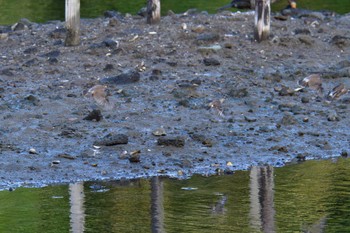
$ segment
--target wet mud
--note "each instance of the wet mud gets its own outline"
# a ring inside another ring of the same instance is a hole
[[[162,18],[160,24],[149,26],[144,18],[137,16],[111,14],[95,19],[83,19],[81,27],[81,45],[74,47],[64,47],[65,31],[63,22],[55,21],[39,24],[23,20],[11,28],[6,26],[0,26],[1,63],[0,68],[0,152],[0,186],[36,185],[83,180],[101,180],[145,177],[160,175],[184,178],[196,173],[202,174],[229,173],[261,164],[281,166],[290,161],[346,156],[350,152],[349,113],[350,94],[345,90],[350,86],[350,15],[330,15],[317,12],[293,17],[272,17],[270,39],[257,44],[253,37],[253,14],[224,12],[212,16],[202,12],[191,11],[184,14],[170,14]],[[301,87],[298,81],[313,74],[320,75],[322,88],[314,88],[310,83]],[[340,95],[328,95],[338,84],[343,84],[344,90]]]

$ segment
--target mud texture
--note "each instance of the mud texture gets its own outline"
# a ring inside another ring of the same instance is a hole
[[[1,53],[0,74],[0,187],[9,187],[21,185],[36,185],[83,180],[132,178],[160,175],[187,177],[195,173],[205,174],[228,173],[255,165],[270,164],[279,167],[290,161],[345,156],[349,153],[350,133],[350,94],[344,94],[337,99],[325,100],[324,96],[338,84],[342,83],[350,88],[350,15],[327,15],[317,12],[291,17],[272,17],[271,27],[272,35],[268,41],[257,43],[253,38],[253,14],[224,12],[212,16],[202,12],[190,11],[185,14],[170,14],[162,18],[158,25],[148,25],[145,18],[109,12],[106,17],[82,20],[80,45],[75,47],[64,47],[65,32],[64,23],[57,21],[39,24],[23,20],[12,27],[0,26],[0,49]],[[321,75],[323,92],[308,87],[297,91],[299,80],[315,73]],[[97,92],[95,85],[101,85],[102,94]]]

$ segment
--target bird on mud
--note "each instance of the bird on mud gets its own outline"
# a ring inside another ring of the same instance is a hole
[[[307,87],[314,90],[319,91],[317,92],[321,93],[323,92],[322,81],[320,74],[312,74],[308,76],[300,80],[299,80],[298,84],[302,87],[295,90],[296,91],[298,91]]]
[[[223,108],[222,110],[222,105],[225,100],[224,98],[216,100],[215,100],[209,103],[208,106],[211,110],[212,108],[216,114],[222,117],[224,117]]]
[[[108,86],[102,85],[95,85],[89,89],[85,95],[87,97],[92,97],[99,107],[100,106],[101,106],[107,109],[111,109],[112,107],[111,103],[109,101],[108,96],[106,91],[107,87]]]
[[[347,94],[349,91],[349,89],[342,83],[336,86],[330,91],[328,93],[326,97],[327,100],[330,101],[338,99],[343,95]]]
[[[231,3],[224,6],[218,9],[218,11],[221,11],[230,8],[247,9],[253,9],[255,8],[255,4],[256,0],[232,0],[232,2]],[[297,5],[296,0],[288,0],[288,4],[287,8],[293,8],[293,9],[297,8]],[[277,1],[278,0],[271,0],[271,3],[273,3]]]

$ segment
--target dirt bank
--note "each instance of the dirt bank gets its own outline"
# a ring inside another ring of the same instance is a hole
[[[64,47],[65,34],[63,22],[49,22],[43,25],[24,21],[13,30],[1,26],[0,103],[1,115],[0,136],[0,154],[1,187],[29,184],[39,184],[96,179],[114,179],[151,176],[156,174],[185,177],[194,173],[211,174],[221,170],[229,172],[259,164],[270,164],[278,166],[294,159],[315,159],[346,155],[350,150],[349,146],[350,136],[349,93],[335,100],[327,101],[323,98],[336,84],[343,83],[350,88],[350,15],[333,16],[316,13],[283,20],[272,18],[272,35],[269,41],[258,43],[253,40],[253,17],[252,13],[236,14],[225,12],[215,15],[193,13],[162,17],[160,25],[147,25],[144,18],[116,15],[109,17],[82,20],[81,45],[76,47]],[[314,73],[321,73],[324,89],[323,94],[308,87],[300,91],[294,91],[298,86],[297,81]],[[108,101],[102,105],[89,95],[88,90],[98,84],[107,85]]]

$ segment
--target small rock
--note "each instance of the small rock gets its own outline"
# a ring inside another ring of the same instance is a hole
[[[295,105],[291,108],[291,112],[296,115],[299,114],[301,114],[303,110],[299,105]]]
[[[213,45],[211,46],[203,46],[199,47],[197,51],[202,54],[205,55],[209,54],[210,53],[215,53],[223,48],[219,45]]]
[[[343,60],[339,62],[336,66],[337,69],[341,69],[345,68],[350,67],[350,61],[348,60]]]
[[[248,96],[248,92],[247,88],[243,87],[244,88],[233,88],[229,90],[228,95],[231,97],[238,98],[242,98]]]
[[[219,34],[209,33],[203,33],[205,34],[201,34],[197,36],[196,40],[199,41],[204,41],[211,42],[218,41],[220,38]]]
[[[128,84],[138,82],[140,79],[140,73],[135,70],[129,70],[117,76],[112,77],[102,78],[100,81],[101,84],[113,84],[117,85],[124,84]]]
[[[329,121],[339,121],[340,119],[336,112],[332,112],[328,114],[327,119]]]
[[[283,85],[280,89],[276,89],[274,90],[278,91],[279,95],[282,96],[290,96],[294,95],[294,93],[295,91],[291,88],[284,86]]]
[[[30,103],[35,106],[38,106],[40,101],[38,98],[32,95],[30,95],[26,97],[25,100],[26,101],[29,103]]]
[[[340,48],[346,47],[350,45],[350,37],[346,37],[338,35],[335,35],[331,40],[331,44],[335,45]]]
[[[55,160],[51,162],[51,165],[59,165],[60,164],[60,160]]]
[[[74,160],[75,158],[75,157],[65,153],[61,154],[58,154],[57,157],[62,158],[69,159],[70,160]]]
[[[198,25],[192,28],[192,30],[193,32],[198,33],[203,33],[205,31],[205,27],[202,25]]]
[[[103,69],[103,71],[107,71],[105,72],[110,71],[114,69],[114,66],[111,64],[106,64],[106,65]]]
[[[300,162],[305,161],[307,156],[305,153],[299,153],[296,157],[297,161]]]
[[[114,17],[109,20],[109,24],[107,24],[111,27],[115,27],[119,25],[119,22],[117,18]]]
[[[252,117],[244,116],[245,121],[250,122],[256,122],[257,120],[257,119]]]
[[[0,40],[7,40],[8,38],[8,33],[0,33]]]
[[[269,149],[271,151],[275,151],[275,150],[279,152],[288,153],[288,148],[285,146],[274,146]]]
[[[67,30],[64,28],[58,28],[49,33],[49,37],[51,37],[53,39],[64,39],[66,36]]]
[[[298,39],[302,44],[303,42],[303,44],[311,46],[311,45],[315,44],[315,41],[309,36],[303,35],[305,36],[299,36]]]
[[[115,49],[119,47],[119,42],[115,40],[111,39],[107,39],[103,41],[103,44],[107,47],[113,49]]]
[[[41,55],[41,57],[44,57],[48,59],[52,58],[56,58],[60,55],[60,51],[58,50],[53,50],[55,51],[51,51],[45,54]]]
[[[29,150],[29,154],[37,154],[37,152],[34,148],[30,148]]]
[[[310,35],[311,33],[309,29],[305,28],[301,29],[295,29],[294,32],[296,34],[303,34]]]
[[[93,145],[98,146],[111,146],[123,144],[128,144],[128,136],[123,134],[113,134],[111,133],[107,135],[102,139],[93,143],[95,144]]]
[[[36,65],[40,64],[39,63],[39,62],[37,58],[32,58],[34,59],[31,59],[27,61],[23,64],[23,66],[28,67]]]
[[[203,135],[194,133],[195,134],[192,134],[190,135],[192,139],[201,143],[205,146],[208,147],[212,147],[213,145],[213,144],[212,140],[208,138]]]
[[[90,112],[89,113],[84,119],[83,117],[83,120],[94,121],[99,122],[102,118],[103,120],[103,117],[101,111],[99,109],[95,109]]]
[[[135,154],[131,154],[129,158],[129,161],[132,163],[139,163],[140,161],[140,156],[141,158],[140,153],[133,153]]]
[[[159,144],[157,145],[164,146],[168,146],[183,147],[185,143],[185,139],[181,137],[162,137],[160,138],[159,138],[157,142]]]
[[[304,121],[305,123],[309,122],[309,118],[308,117],[304,117],[303,119],[303,123]]]
[[[0,70],[0,75],[5,75],[11,77],[15,76],[14,75],[14,74],[11,70],[13,69],[7,68],[6,69]],[[1,83],[1,79],[0,81]]]
[[[341,156],[345,158],[349,157],[348,156],[348,152],[344,150],[341,152]]]
[[[219,66],[220,64],[220,63],[217,59],[213,58],[205,58],[203,61],[206,66]]]
[[[37,47],[30,47],[26,49],[22,52],[25,54],[33,54],[38,52],[38,51]]]
[[[293,125],[298,123],[296,119],[292,115],[288,114],[285,114],[281,120],[280,123],[282,125]]]
[[[166,130],[165,132],[164,128],[159,128],[155,130],[151,133],[155,136],[166,136]]]
[[[310,101],[311,100],[307,97],[302,97],[301,100],[302,103],[309,103]]]
[[[144,17],[147,17],[147,7],[142,7],[137,13],[137,15]]]
[[[28,29],[28,26],[20,22],[16,23],[10,28],[14,31],[17,31],[24,30]]]
[[[119,12],[111,10],[107,11],[104,12],[104,17],[107,18],[115,18],[113,17],[118,18],[123,18],[123,17]]]

